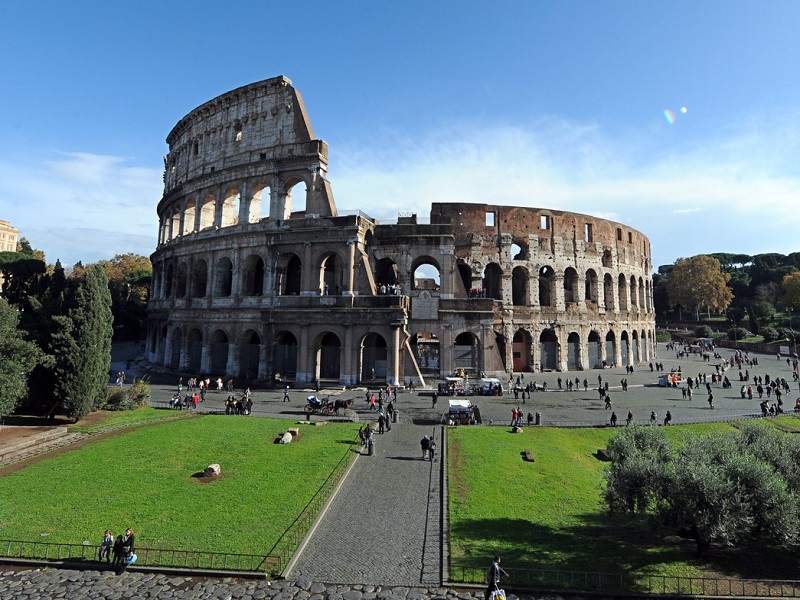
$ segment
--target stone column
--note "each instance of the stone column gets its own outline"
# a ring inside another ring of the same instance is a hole
[[[551,305],[559,312],[565,311],[564,277],[563,271],[555,271],[553,278],[553,289],[551,289]]]
[[[316,348],[310,348],[310,334],[308,325],[302,325],[298,342],[297,357],[297,368],[296,381],[304,383],[308,383],[312,382],[315,376],[316,364]]]
[[[312,264],[312,248],[310,242],[304,242],[303,265],[300,296],[320,296],[319,268]]]
[[[342,295],[351,296],[355,295],[354,285],[355,279],[355,267],[356,247],[358,243],[358,238],[353,238],[347,241],[348,248],[347,255],[346,275],[345,280],[346,285],[344,290],[342,290]],[[331,290],[332,294],[335,290]]]
[[[397,385],[401,383],[400,368],[401,363],[400,358],[402,350],[401,345],[401,326],[392,324],[390,329],[391,333],[387,349],[387,382],[393,386]]]
[[[354,385],[358,380],[358,374],[356,370],[358,367],[358,360],[354,357],[353,336],[352,324],[345,325],[345,333],[342,347],[341,348],[339,382],[343,385]]]

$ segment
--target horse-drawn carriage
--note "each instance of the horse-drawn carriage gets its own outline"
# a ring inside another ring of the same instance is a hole
[[[330,415],[334,413],[338,414],[340,409],[351,407],[353,400],[337,399],[335,401],[331,401],[327,396],[321,399],[317,398],[314,394],[307,397],[307,403],[305,407],[305,412],[309,414],[315,414]]]

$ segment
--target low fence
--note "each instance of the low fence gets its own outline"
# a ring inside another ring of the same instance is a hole
[[[800,597],[800,580],[734,579],[709,577],[658,576],[633,573],[614,573],[515,568],[503,565],[509,576],[503,579],[501,587],[512,589],[539,590],[554,590],[584,593],[615,594],[630,594],[747,597],[774,597],[789,598]],[[485,585],[487,568],[464,565],[450,565],[450,583]]]
[[[137,565],[154,567],[214,571],[249,572],[267,572],[274,566],[269,557],[262,555],[193,551],[136,547]],[[33,542],[13,540],[0,540],[0,556],[5,558],[83,563],[98,562],[98,546],[93,544],[73,544],[46,542]]]

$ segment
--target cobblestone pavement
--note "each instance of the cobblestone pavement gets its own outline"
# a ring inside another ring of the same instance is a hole
[[[264,599],[287,600],[425,600],[429,599],[482,600],[483,590],[461,591],[436,587],[413,587],[382,585],[327,585],[303,579],[291,581],[269,582],[264,580],[200,578],[164,575],[129,571],[119,577],[110,572],[69,570],[48,568],[8,570],[0,572],[0,598],[7,600],[119,600],[157,599],[162,600],[253,600]],[[530,596],[517,596],[508,593],[508,600],[556,600],[559,596],[550,595]]]
[[[410,421],[414,413],[406,410],[388,432],[375,435],[376,440],[374,454],[370,456],[364,450],[304,549],[288,576],[340,583],[426,585],[439,585],[441,578],[441,459],[437,452],[433,461],[422,460],[420,441],[424,435],[435,436],[438,450],[444,446],[441,437],[441,426],[415,425]]]

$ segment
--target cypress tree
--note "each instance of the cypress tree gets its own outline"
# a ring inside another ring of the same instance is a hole
[[[79,281],[66,315],[53,317],[56,328],[52,336],[51,347],[56,360],[55,377],[55,391],[65,414],[76,421],[104,404],[107,396],[113,326],[113,318],[111,312],[111,299],[106,276],[101,267],[96,266],[86,271],[85,278]]]

